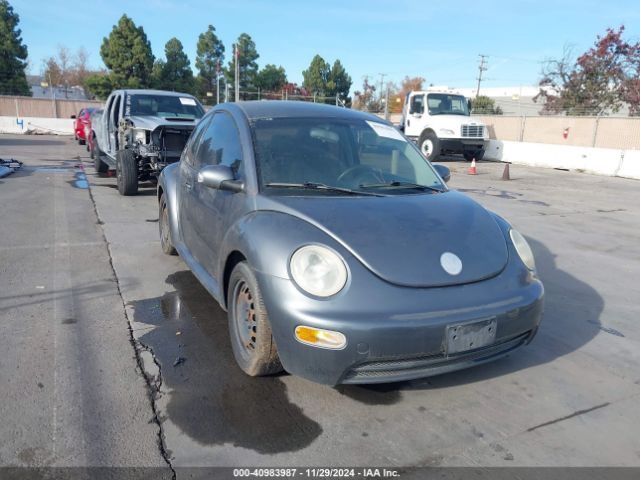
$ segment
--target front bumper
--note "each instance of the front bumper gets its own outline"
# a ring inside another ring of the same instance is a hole
[[[439,140],[439,146],[442,153],[475,153],[485,149],[488,142],[481,138],[443,138]]]
[[[401,381],[430,376],[465,368],[496,359],[531,341],[542,318],[544,289],[541,282],[532,274],[514,276],[513,268],[507,267],[502,273],[491,279],[471,284],[437,288],[405,288],[391,285],[371,275],[367,285],[349,285],[332,300],[314,300],[302,294],[290,280],[259,273],[258,278],[281,360],[286,371],[316,382],[332,385],[343,383],[375,383]],[[450,355],[445,354],[445,333],[448,325],[484,320],[495,317],[497,323],[495,343],[482,348]],[[295,339],[294,330],[298,324],[338,331],[347,337],[347,346],[341,350],[328,350],[302,344]]]

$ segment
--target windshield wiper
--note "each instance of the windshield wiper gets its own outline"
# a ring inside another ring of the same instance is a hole
[[[370,184],[364,184],[360,185],[360,188],[391,188],[408,189],[412,189],[427,190],[432,191],[443,194],[444,190],[435,187],[407,182],[397,181],[393,181],[388,183]]]
[[[358,191],[346,188],[328,185],[321,183],[310,182],[298,183],[286,183],[273,182],[265,184],[266,187],[279,188],[296,188],[328,191],[339,192],[354,195],[376,196],[380,197],[385,195],[363,191]]]

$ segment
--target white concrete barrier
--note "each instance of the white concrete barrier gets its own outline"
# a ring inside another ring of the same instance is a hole
[[[640,179],[640,150],[628,150],[624,152],[624,157],[620,167],[617,173],[617,176],[628,178]]]
[[[74,135],[73,119],[69,119],[30,117],[12,117],[0,116],[0,133],[11,133],[15,134],[36,133],[40,133],[64,135]]]
[[[568,169],[609,176],[619,176],[629,178],[640,179],[640,151],[571,146],[509,141],[490,140],[484,159],[493,160],[537,167]]]

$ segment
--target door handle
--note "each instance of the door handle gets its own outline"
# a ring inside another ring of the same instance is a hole
[[[184,185],[187,190],[191,190],[193,187],[193,185],[191,183],[187,182],[185,182]]]

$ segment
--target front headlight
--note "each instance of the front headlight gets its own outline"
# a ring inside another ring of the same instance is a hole
[[[442,135],[455,135],[455,133],[453,130],[449,129],[446,129],[442,128],[444,129],[439,129],[439,133]]]
[[[524,237],[515,229],[510,229],[510,237],[513,244],[518,254],[525,265],[529,270],[534,271],[536,267],[533,253],[528,243]]]
[[[328,248],[318,245],[307,245],[298,249],[292,256],[290,262],[290,269],[293,280],[301,289],[315,296],[322,297],[329,297],[339,292],[345,286],[347,279],[347,270],[343,260],[338,255]]]
[[[137,129],[135,130],[134,131],[134,141],[141,142],[139,143],[145,144],[146,142],[146,131],[144,130]]]

